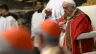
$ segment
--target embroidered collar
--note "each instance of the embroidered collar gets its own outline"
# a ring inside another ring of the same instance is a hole
[[[76,13],[78,9],[76,8],[73,12],[70,17],[67,17],[67,21],[68,20],[72,19],[75,14]]]

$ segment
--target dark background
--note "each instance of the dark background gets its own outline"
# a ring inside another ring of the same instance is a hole
[[[39,1],[37,0],[0,0],[0,4],[7,4],[8,5],[10,9],[22,9],[27,8],[31,8],[35,5],[36,1]],[[44,3],[46,3],[50,0],[38,0]]]

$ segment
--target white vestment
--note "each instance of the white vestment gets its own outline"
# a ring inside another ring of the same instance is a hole
[[[46,8],[42,11],[44,12],[45,9],[48,8],[52,9],[52,18],[55,20],[60,19],[58,18],[62,18],[60,17],[64,15],[64,10],[62,6],[62,0],[50,0],[47,4]]]
[[[44,19],[44,17],[42,13],[35,12],[32,17],[31,24],[31,37],[35,37],[34,40],[34,46],[37,47],[38,47],[38,45],[36,37],[36,31],[38,28],[40,24]]]
[[[31,24],[31,32],[32,36],[35,36],[35,32],[38,27],[39,27],[40,23],[40,22],[44,20],[44,17],[42,13],[35,12],[32,17]]]
[[[11,16],[3,17],[2,15],[0,18],[0,33],[1,33],[8,28],[15,26],[17,27],[18,25],[17,21]]]

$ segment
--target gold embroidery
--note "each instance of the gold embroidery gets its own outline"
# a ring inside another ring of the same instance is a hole
[[[81,40],[79,41],[80,53],[83,54],[82,49],[82,47]]]
[[[71,24],[73,19],[72,18],[70,25],[70,32],[71,44],[71,48],[73,48],[72,42],[71,33]]]

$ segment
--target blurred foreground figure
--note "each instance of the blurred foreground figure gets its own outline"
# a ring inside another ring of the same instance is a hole
[[[13,27],[11,28],[10,28],[6,30],[1,34],[0,35],[0,54],[32,54],[32,46],[33,48],[32,40],[29,33],[25,28],[21,27],[15,28],[17,27]]]
[[[1,14],[0,19],[0,33],[6,29],[10,27],[15,26],[16,26],[17,28],[18,24],[16,20],[17,19],[16,16],[16,15],[9,13],[9,10],[7,5],[6,4],[2,4],[1,6],[0,4],[0,10]]]
[[[59,46],[59,39],[61,31],[58,24],[56,23],[57,22],[50,19],[47,19],[41,23],[39,28],[37,32],[37,35],[39,36],[36,36],[38,41],[39,47],[40,52],[41,50],[41,54],[69,54],[69,52],[68,51],[64,49]]]
[[[84,33],[91,32],[93,30],[92,27],[90,18],[83,12],[77,8],[76,9],[76,5],[74,1],[72,0],[64,0],[63,3],[63,7],[65,11],[65,13],[67,17],[67,24],[65,32],[65,37],[64,41],[65,39],[64,43],[64,47],[71,51],[72,53],[73,54],[82,54],[86,52],[89,52],[93,50],[94,43],[93,38],[90,38],[79,40],[76,39],[80,36],[78,35],[80,35]],[[83,36],[84,37],[87,35]]]

